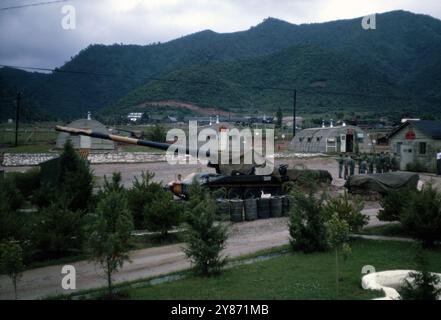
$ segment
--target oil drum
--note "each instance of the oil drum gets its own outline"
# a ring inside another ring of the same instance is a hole
[[[257,209],[259,219],[266,219],[270,218],[271,214],[271,199],[266,198],[262,198],[257,200],[257,204],[258,210]]]
[[[243,200],[230,200],[230,213],[231,221],[236,222],[242,222],[243,220]]]
[[[282,216],[282,204],[283,206],[282,198],[280,197],[272,197],[271,200],[271,207],[270,214],[271,212],[271,217],[277,218]]]
[[[253,198],[248,199],[244,200],[244,204],[245,220],[248,221],[252,221],[258,219],[257,208],[257,200]]]

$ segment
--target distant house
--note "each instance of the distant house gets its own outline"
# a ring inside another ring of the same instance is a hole
[[[435,121],[422,120],[420,121],[411,120],[404,123],[389,134],[390,149],[397,157],[401,170],[406,170],[408,165],[418,163],[424,166],[429,172],[436,172],[437,163],[436,163],[437,153],[441,153],[441,122]]]
[[[372,152],[373,146],[372,142],[366,132],[360,128],[355,126],[341,126],[333,127],[310,128],[299,131],[293,139],[288,147],[290,151],[301,153],[344,153],[367,152]]]
[[[127,116],[128,121],[135,123],[140,122],[144,119],[146,118],[146,117],[145,113],[133,112],[131,114],[130,112]]]

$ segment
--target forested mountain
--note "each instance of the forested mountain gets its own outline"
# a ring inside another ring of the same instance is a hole
[[[323,23],[296,25],[272,18],[246,31],[222,34],[207,30],[165,43],[145,46],[131,45],[92,45],[82,51],[54,73],[46,75],[7,69],[0,69],[0,79],[2,86],[13,92],[16,86],[25,92],[32,92],[30,99],[33,106],[61,117],[78,117],[88,111],[109,110],[115,112],[136,103],[161,99],[172,99],[217,107],[250,110],[273,109],[280,105],[286,108],[289,100],[286,93],[249,90],[238,84],[247,85],[296,87],[314,87],[317,91],[332,90],[406,96],[410,94],[421,108],[437,108],[441,90],[441,60],[440,56],[441,40],[441,21],[428,16],[402,11],[395,11],[377,15],[377,30],[364,30],[361,26],[361,18]],[[366,108],[384,110],[385,105],[390,108],[401,107],[401,101],[385,99],[330,95],[306,92],[299,99],[299,106],[309,112],[323,108],[339,108],[350,110]],[[153,81],[147,78],[174,78],[188,80],[200,79],[223,84],[218,88],[211,86],[197,86],[180,83]],[[433,102],[421,102],[420,97]],[[406,106],[414,106],[410,100]]]

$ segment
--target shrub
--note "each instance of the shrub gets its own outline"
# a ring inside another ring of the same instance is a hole
[[[21,276],[23,269],[24,271],[23,258],[23,252],[21,247],[18,243],[12,242],[6,242],[0,245],[0,271],[10,277],[13,283],[14,289],[15,299],[17,299],[17,283]]]
[[[293,249],[297,251],[301,251],[308,253],[318,251],[324,251],[328,248],[326,235],[325,220],[325,216],[323,208],[323,200],[314,198],[313,194],[305,195],[301,193],[294,194],[295,200],[295,204],[289,216],[289,230],[291,238],[290,242]]]
[[[36,257],[40,259],[51,258],[58,258],[69,253],[80,251],[82,247],[83,233],[82,235],[83,218],[80,212],[75,212],[70,210],[65,203],[52,203],[50,206],[45,208],[33,217],[30,228],[30,236],[32,249],[36,250]]]
[[[215,203],[208,195],[191,209],[191,213],[189,213],[187,223],[188,229],[185,237],[186,243],[186,247],[184,251],[187,257],[194,263],[196,272],[201,275],[205,276],[219,274],[227,259],[221,255],[221,251],[225,248],[226,242],[228,236],[226,226],[220,223],[215,223]]]
[[[402,299],[405,300],[437,300],[437,298],[441,293],[441,289],[437,289],[437,287],[441,281],[441,279],[435,274],[430,273],[428,270],[428,263],[421,250],[419,250],[416,257],[417,267],[419,271],[415,272],[411,272],[409,275],[410,280],[405,279],[404,284],[399,291]]]
[[[176,202],[175,202],[171,193],[164,191],[157,193],[151,204],[147,204],[144,209],[144,223],[147,229],[148,230],[154,232],[161,232],[161,238],[163,239],[167,237],[168,231],[174,227],[179,225],[181,216],[181,212],[180,208]]]
[[[410,200],[412,196],[412,190],[403,190],[399,191],[390,192],[380,199],[380,204],[382,208],[379,212],[378,217],[380,221],[401,221],[401,215],[403,211],[409,204]]]
[[[103,269],[106,275],[109,297],[113,292],[112,277],[113,273],[123,266],[124,262],[129,260],[128,254],[130,247],[131,233],[133,229],[132,217],[128,208],[127,198],[124,193],[115,191],[108,191],[98,202],[95,214],[90,214],[88,222],[85,229],[87,237],[86,246],[90,254],[91,258],[99,263]]]
[[[166,131],[164,127],[160,125],[156,124],[148,130],[147,135],[147,139],[158,142],[165,142],[166,140]]]
[[[415,192],[411,198],[408,206],[403,210],[401,221],[404,227],[409,233],[414,238],[422,241],[424,246],[427,247],[433,246],[435,242],[441,240],[441,193],[435,189],[429,184],[423,188],[423,190]]]
[[[87,162],[80,157],[75,151],[69,138],[64,146],[63,152],[60,156],[60,173],[57,188],[56,187],[57,193],[61,192],[65,202],[70,210],[76,211],[79,210],[83,211],[87,210],[90,203],[90,199],[92,198],[93,184],[93,175]]]
[[[428,170],[428,169],[425,165],[418,161],[417,161],[410,163],[406,165],[406,171],[415,172],[427,172]]]
[[[40,171],[37,167],[24,172],[16,172],[8,174],[14,183],[16,188],[20,191],[24,198],[28,198],[33,195],[34,191],[39,189],[40,185]]]
[[[161,184],[157,183],[153,181],[154,174],[147,171],[141,173],[141,178],[135,177],[134,183],[132,188],[127,191],[128,198],[129,208],[133,217],[134,225],[135,229],[142,229],[146,228],[144,217],[144,210],[146,206],[151,204],[157,195],[163,191]]]
[[[330,219],[333,215],[333,214],[337,214],[339,219],[343,220],[347,222],[350,228],[350,232],[357,232],[363,228],[368,222],[368,217],[362,214],[362,210],[364,206],[363,202],[357,197],[352,203],[346,194],[343,196],[337,197],[329,200],[324,206],[324,211],[326,215],[326,219]]]

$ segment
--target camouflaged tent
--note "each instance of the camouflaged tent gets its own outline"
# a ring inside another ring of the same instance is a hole
[[[417,189],[419,179],[419,175],[415,173],[403,172],[394,172],[392,173],[362,175],[358,175],[350,176],[345,185],[350,193],[363,193],[376,192],[381,194],[385,194],[392,191],[397,191],[405,189]]]

